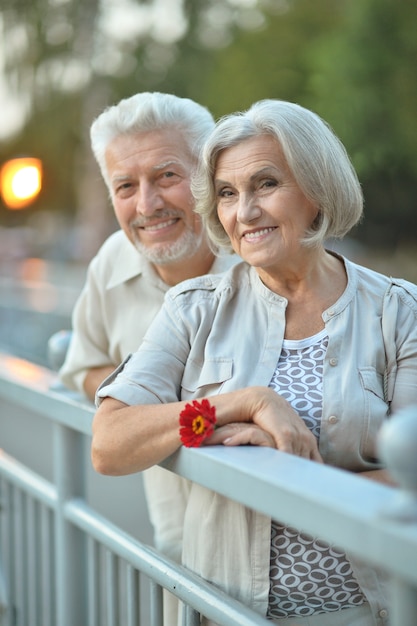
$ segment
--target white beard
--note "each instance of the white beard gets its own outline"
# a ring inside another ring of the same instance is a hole
[[[138,238],[134,229],[132,233],[134,245],[139,252],[150,262],[156,265],[164,265],[190,258],[195,254],[201,245],[203,240],[203,233],[197,234],[188,227],[176,241],[162,243],[151,246],[145,246]]]

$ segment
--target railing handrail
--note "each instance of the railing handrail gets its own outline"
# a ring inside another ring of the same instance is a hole
[[[59,383],[56,373],[46,368],[8,354],[0,353],[0,396],[14,401],[18,400],[19,405],[36,411],[40,415],[49,419],[67,426],[77,432],[87,435],[91,435],[91,424],[95,409],[91,403],[79,394],[65,390]]]
[[[228,448],[217,446],[212,448],[192,449],[182,448],[163,463],[164,467],[249,507],[332,543],[348,552],[385,569],[396,579],[417,588],[417,519],[395,518],[395,512],[402,497],[410,498],[404,491],[374,482],[343,470],[309,461],[271,449],[252,447]],[[57,375],[46,369],[7,355],[0,354],[0,396],[18,403],[55,422],[85,435],[90,435],[94,407],[76,394],[64,393],[57,383]],[[80,511],[70,502],[66,507],[75,520]]]
[[[193,605],[202,613],[216,619],[222,614],[242,626],[263,626],[267,623],[264,618],[213,586],[163,555],[153,548],[138,541],[103,516],[99,514],[82,499],[73,497],[65,503],[65,518],[75,526],[125,560],[151,578],[158,584],[165,587],[186,603]],[[0,450],[0,472],[13,484],[24,489],[31,484],[31,495],[52,509],[56,509],[58,498],[56,487],[46,480],[37,476],[30,470],[5,453]]]
[[[389,515],[390,509],[395,509],[399,494],[397,489],[362,478],[357,475],[325,465],[319,464],[271,449],[245,447],[229,449],[214,447],[202,449],[183,449],[161,465],[191,480],[282,522],[314,536],[321,537],[350,553],[384,568],[390,563],[389,571],[413,584],[417,584],[417,524],[405,524]]]

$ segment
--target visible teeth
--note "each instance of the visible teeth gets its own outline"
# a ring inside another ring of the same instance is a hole
[[[175,219],[172,219],[156,224],[148,226],[143,226],[144,230],[151,231],[162,229],[175,223],[176,221]]]
[[[272,227],[268,228],[265,228],[261,230],[255,232],[247,233],[243,236],[246,238],[252,239],[256,238],[273,231],[275,229]]]

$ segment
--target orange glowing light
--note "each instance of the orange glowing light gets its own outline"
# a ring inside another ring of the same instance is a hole
[[[39,159],[30,157],[23,157],[7,161],[2,167],[0,171],[0,189],[3,200],[6,206],[11,209],[20,209],[25,207],[34,201],[39,194],[42,184],[42,163]]]

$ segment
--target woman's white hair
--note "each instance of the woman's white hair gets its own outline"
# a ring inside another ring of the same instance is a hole
[[[118,136],[137,134],[157,130],[173,128],[181,132],[191,154],[197,159],[202,145],[208,134],[214,128],[214,120],[208,109],[190,99],[178,97],[174,95],[156,92],[142,92],[122,100],[116,105],[107,108],[93,121],[90,131],[91,144],[94,155],[98,163],[105,182],[110,189],[105,157],[106,150],[110,142]]]
[[[279,144],[292,174],[305,196],[315,204],[319,210],[317,217],[303,240],[304,245],[319,246],[326,238],[342,238],[361,218],[363,211],[363,197],[360,183],[344,146],[326,122],[313,112],[297,104],[279,100],[266,99],[253,104],[247,111],[234,113],[221,118],[207,140],[202,151],[199,166],[192,180],[192,189],[196,202],[196,212],[201,216],[213,245],[231,250],[230,241],[218,218],[214,179],[218,157],[223,150],[235,146],[249,138],[262,135],[269,135],[275,138]]]

